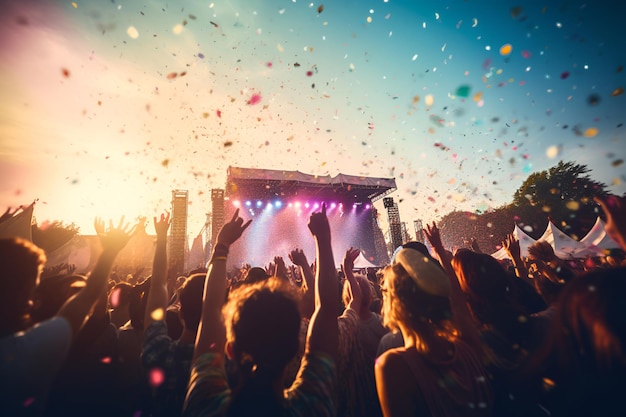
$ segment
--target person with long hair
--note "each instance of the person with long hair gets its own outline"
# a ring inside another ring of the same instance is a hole
[[[480,359],[481,352],[476,332],[460,313],[463,303],[459,299],[460,290],[457,282],[430,258],[413,249],[405,248],[397,251],[393,264],[385,268],[382,283],[384,324],[392,329],[399,329],[403,336],[405,346],[386,351],[377,361],[375,367],[377,390],[384,416],[491,416],[492,396],[486,373]],[[432,231],[438,233],[433,225]]]

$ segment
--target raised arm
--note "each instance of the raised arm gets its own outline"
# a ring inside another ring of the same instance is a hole
[[[240,238],[243,232],[250,224],[251,220],[245,223],[239,216],[238,208],[230,221],[223,226],[218,235],[211,259],[207,275],[203,299],[201,319],[196,340],[194,352],[194,360],[205,353],[212,352],[224,355],[226,336],[221,314],[221,310],[224,303],[227,287],[226,262],[230,245]]]
[[[432,226],[427,224],[427,228],[424,231],[425,235],[437,254],[444,269],[447,273],[450,281],[450,299],[451,307],[455,322],[464,340],[471,345],[475,349],[477,353],[482,354],[482,343],[477,328],[472,320],[471,315],[457,277],[455,272],[451,264],[450,256],[443,246],[441,239],[439,230],[433,221]]]
[[[610,237],[617,243],[619,244],[622,249],[626,251],[626,195],[619,197],[615,195],[610,195],[605,197],[595,197],[594,201],[600,205],[605,214],[607,219],[605,228]]]
[[[353,271],[354,267],[354,262],[360,253],[360,249],[355,249],[351,247],[347,250],[342,263],[342,270],[349,285],[350,294],[351,296],[350,301],[346,308],[351,308],[360,314],[362,299],[362,291],[359,282],[354,275]]]
[[[100,296],[105,291],[110,272],[115,259],[118,254],[125,246],[131,237],[136,227],[130,228],[128,224],[123,225],[123,216],[118,226],[114,227],[111,221],[108,230],[105,230],[104,223],[101,219],[96,219],[94,225],[102,246],[103,250],[97,261],[95,266],[88,279],[84,288],[62,306],[57,315],[64,318],[69,322],[75,336],[81,327],[87,316],[94,306]]]
[[[167,285],[168,270],[167,269],[167,235],[170,223],[170,213],[161,214],[159,221],[155,216],[153,220],[157,238],[153,262],[151,286],[146,305],[146,311],[144,321],[144,328],[147,328],[153,321],[165,319],[165,311],[169,301],[169,297]]]
[[[308,227],[314,237],[316,246],[317,262],[315,285],[315,310],[311,318],[308,331],[306,347],[306,351],[325,352],[336,358],[338,347],[338,338],[337,313],[339,307],[338,284],[331,244],[331,235],[329,223],[326,214],[326,206],[324,202],[321,212],[313,213],[310,218]]]
[[[302,314],[309,318],[315,309],[315,277],[313,272],[303,251],[303,250],[296,248],[289,253],[289,258],[293,264],[299,267],[304,281],[302,289],[303,294],[302,299]]]
[[[516,276],[530,282],[532,285],[532,282],[529,278],[527,269],[521,257],[521,253],[520,244],[513,234],[508,234],[504,241],[502,243],[503,247],[511,259],[513,264]]]

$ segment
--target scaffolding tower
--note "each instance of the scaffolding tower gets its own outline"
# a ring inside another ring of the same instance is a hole
[[[385,197],[383,200],[383,206],[387,209],[389,226],[391,244],[392,248],[391,247],[392,252],[397,248],[403,244],[402,228],[402,224],[400,218],[398,205],[394,202],[393,197]]]
[[[172,190],[172,208],[171,225],[169,249],[169,257],[171,265],[176,265],[176,273],[183,273],[185,266],[185,257],[187,246],[187,226],[188,190]]]
[[[424,239],[423,226],[422,222],[419,218],[418,220],[414,220],[415,240],[419,242],[424,243]]]
[[[211,247],[209,252],[207,253],[211,253],[213,246],[216,242],[217,236],[225,222],[225,210],[224,199],[225,193],[224,189],[212,189],[211,192],[212,209],[211,214],[211,241],[206,244]]]
[[[378,212],[373,206],[371,210],[372,218],[372,223],[374,243],[376,258],[376,264],[380,266],[389,264],[390,260],[389,254],[387,250],[387,246],[385,243],[385,239],[382,231],[379,224],[378,219]]]

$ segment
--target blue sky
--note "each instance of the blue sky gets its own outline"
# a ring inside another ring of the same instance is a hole
[[[547,169],[562,159],[589,165],[593,178],[605,182],[617,195],[626,192],[625,118],[626,56],[621,18],[626,15],[626,5],[611,2],[407,1],[216,1],[154,2],[40,1],[7,3],[0,19],[0,174],[9,180],[0,185],[0,205],[15,206],[39,199],[36,218],[75,222],[89,234],[93,217],[151,216],[169,207],[172,188],[190,190],[190,235],[202,229],[205,213],[210,210],[210,189],[224,187],[227,166],[293,170],[322,175],[346,174],[396,178],[402,221],[432,221],[453,210],[485,211],[511,201],[513,193],[531,172]]]

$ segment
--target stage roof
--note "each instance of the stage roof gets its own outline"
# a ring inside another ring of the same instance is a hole
[[[315,196],[322,198],[341,198],[359,201],[375,201],[396,190],[395,178],[381,178],[367,177],[339,174],[333,177],[329,175],[323,176],[306,174],[298,171],[291,171],[245,168],[230,166],[228,170],[226,196],[237,196],[254,198],[269,197],[291,197],[300,195]]]

